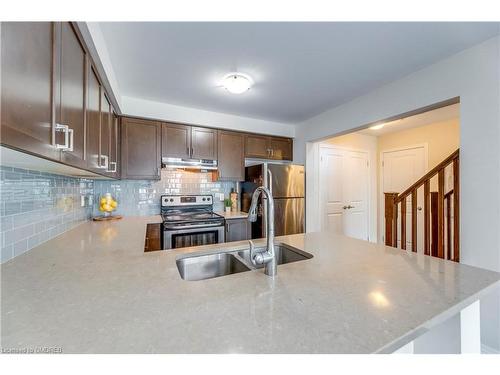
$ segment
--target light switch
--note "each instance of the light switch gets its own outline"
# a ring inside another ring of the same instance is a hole
[[[85,195],[81,195],[81,207],[85,207]]]

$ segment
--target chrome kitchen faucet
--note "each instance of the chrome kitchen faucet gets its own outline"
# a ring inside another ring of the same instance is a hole
[[[248,220],[254,223],[257,219],[257,205],[258,199],[261,194],[265,195],[267,199],[267,240],[266,251],[262,252],[255,252],[255,246],[252,240],[249,240],[250,248],[250,259],[254,266],[265,264],[265,274],[274,277],[277,273],[277,258],[274,246],[274,201],[271,193],[267,188],[260,186],[254,191],[249,211]]]

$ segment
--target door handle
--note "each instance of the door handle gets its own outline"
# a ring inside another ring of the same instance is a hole
[[[349,205],[348,208],[349,209],[356,208],[353,206]]]
[[[108,171],[109,163],[109,159],[107,155],[100,155],[99,164],[98,168],[105,169]],[[103,165],[102,160],[104,160],[104,164]]]
[[[418,211],[422,211],[422,207],[420,206],[418,207],[417,208]]]
[[[272,196],[272,180],[273,176],[271,170],[267,169],[268,177],[268,187],[271,194]]]
[[[343,206],[343,208],[344,210],[350,208],[347,206]]]
[[[110,168],[106,171],[112,173],[116,173],[117,171],[117,162],[109,162],[109,166]]]
[[[64,144],[59,144],[54,140],[55,147],[64,151],[65,151],[69,150],[70,146],[70,130],[68,125],[60,124],[57,123],[55,127],[55,131],[58,132],[63,132],[64,134]]]

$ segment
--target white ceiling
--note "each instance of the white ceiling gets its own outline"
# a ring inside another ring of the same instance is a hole
[[[383,128],[375,130],[373,129],[365,129],[358,132],[360,133],[375,136],[379,136],[400,131],[445,121],[454,120],[459,120],[460,116],[460,104],[455,104],[422,113],[391,122],[385,123]]]
[[[500,23],[257,23],[121,22],[117,23],[99,22],[122,95],[208,110],[289,123],[302,121],[442,59],[498,34],[500,30]],[[218,86],[221,78],[230,71],[240,71],[253,76],[256,85],[248,92],[241,95],[231,95]]]

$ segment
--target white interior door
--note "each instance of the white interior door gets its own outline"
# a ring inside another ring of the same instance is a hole
[[[344,156],[342,151],[329,148],[321,148],[320,153],[320,166],[319,170],[320,184],[320,203],[322,220],[321,221],[321,227],[322,231],[326,231],[343,234],[343,213],[344,199],[342,182],[343,176],[343,170]]]
[[[322,230],[329,231],[364,240],[369,240],[368,211],[369,174],[368,153],[359,151],[353,151],[328,147],[320,150],[320,201],[322,213]]]
[[[423,144],[422,146],[408,148],[404,149],[387,151],[382,151],[382,193],[388,192],[394,192],[401,193],[408,188],[427,172],[427,149]],[[424,237],[423,228],[423,188],[420,188],[417,192],[417,250],[423,253],[423,241]],[[406,247],[408,250],[412,249],[411,227],[412,223],[411,218],[411,210],[412,204],[410,195],[406,202]],[[398,246],[401,246],[400,223],[398,219]],[[385,230],[385,221],[382,217],[381,224],[382,236]],[[383,215],[384,199],[382,194],[382,198],[380,206]],[[401,218],[401,205],[398,205],[398,218]]]
[[[343,167],[343,185],[345,201],[348,207],[344,210],[344,234],[350,237],[366,240],[369,240],[368,229],[368,202],[369,186],[368,154],[365,152],[349,151],[345,151]]]

